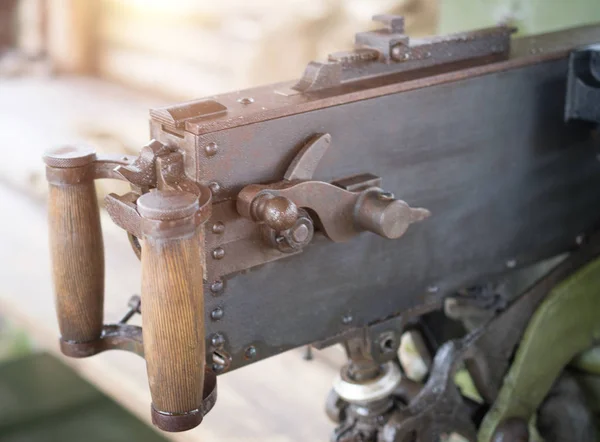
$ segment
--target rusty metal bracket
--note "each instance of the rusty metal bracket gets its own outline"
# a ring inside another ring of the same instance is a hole
[[[276,231],[290,230],[293,237],[298,229],[299,207],[308,209],[318,217],[319,224],[325,235],[334,242],[342,242],[347,241],[361,232],[367,230],[389,239],[397,239],[405,233],[410,224],[423,220],[431,214],[428,210],[420,208],[412,208],[404,201],[395,199],[394,195],[370,184],[378,177],[371,175],[361,175],[362,182],[358,180],[345,180],[352,188],[343,188],[339,183],[335,184],[311,180],[315,169],[331,143],[331,136],[327,134],[317,134],[309,140],[292,161],[285,174],[283,181],[266,185],[254,184],[244,187],[237,196],[237,209],[239,214],[256,222],[264,224]],[[298,247],[308,244],[308,233],[303,233]]]

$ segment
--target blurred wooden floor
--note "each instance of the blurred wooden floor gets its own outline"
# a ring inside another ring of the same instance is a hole
[[[40,157],[46,148],[73,141],[94,143],[105,150],[134,151],[147,142],[147,108],[163,104],[151,97],[138,95],[120,87],[85,79],[0,78],[0,200],[2,211],[0,219],[0,312],[21,323],[41,347],[58,355],[57,331],[51,285],[44,196],[45,185]],[[303,361],[301,350],[292,351],[220,377],[217,405],[200,427],[192,431],[168,436],[177,441],[251,441],[274,442],[327,440],[333,427],[324,414],[324,401],[337,367],[343,362],[343,355],[336,348],[316,353],[313,362]],[[63,359],[82,375],[141,418],[148,421],[150,400],[144,362],[135,355],[119,352],[110,352],[83,360]],[[139,292],[139,263],[131,251],[124,233],[105,216],[103,222],[106,253],[106,322],[117,321],[124,313],[129,295]]]

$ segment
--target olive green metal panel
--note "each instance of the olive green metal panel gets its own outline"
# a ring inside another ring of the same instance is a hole
[[[554,288],[532,317],[517,351],[514,361],[506,376],[498,398],[486,416],[480,428],[479,442],[489,441],[498,424],[508,418],[515,417],[528,421],[534,414],[550,390],[554,382],[564,368],[576,355],[600,343],[600,260],[596,260]]]

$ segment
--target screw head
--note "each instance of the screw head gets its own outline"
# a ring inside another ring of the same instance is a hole
[[[257,356],[257,351],[255,347],[254,346],[251,346],[247,347],[244,353],[244,355],[246,359],[252,359]]]
[[[211,319],[215,321],[217,321],[223,318],[224,314],[224,312],[223,308],[219,307],[218,307],[211,311]]]
[[[212,255],[213,259],[218,260],[222,259],[225,255],[225,252],[223,248],[219,247],[212,251]]]
[[[213,294],[217,294],[223,291],[224,287],[224,282],[221,280],[215,280],[210,286],[210,290]]]
[[[213,224],[211,229],[214,234],[222,234],[225,230],[225,226],[223,222],[219,221],[218,221]]]
[[[224,365],[216,363],[213,363],[211,368],[213,372],[218,373],[222,372],[224,369]]]
[[[292,237],[296,242],[300,243],[304,243],[308,237],[310,233],[308,228],[305,224],[301,224],[299,225],[293,229],[292,233]]]
[[[208,157],[211,157],[217,154],[218,150],[218,146],[216,143],[212,142],[211,142],[204,147],[205,152]]]

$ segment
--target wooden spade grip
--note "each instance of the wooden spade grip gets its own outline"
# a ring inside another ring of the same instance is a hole
[[[49,234],[55,296],[61,338],[66,341],[75,342],[86,342],[99,339],[103,324],[104,270],[103,242],[97,198],[91,171],[92,164],[95,159],[95,153],[90,149],[65,147],[53,150],[44,156],[49,184]]]
[[[197,426],[202,420],[201,408],[203,396],[205,357],[203,282],[203,232],[195,216],[198,209],[198,198],[193,194],[174,191],[156,191],[144,195],[138,199],[138,209],[142,219],[143,238],[141,259],[142,267],[142,312],[144,348],[152,400],[152,415],[154,424],[166,431],[183,431]]]

